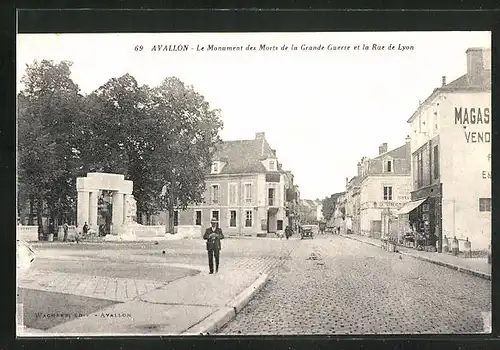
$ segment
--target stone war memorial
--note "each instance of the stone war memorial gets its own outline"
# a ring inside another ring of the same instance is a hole
[[[98,230],[98,201],[99,195],[102,190],[112,191],[112,214],[111,235],[123,235],[127,233],[127,216],[129,213],[127,206],[131,201],[133,186],[133,181],[125,180],[124,175],[103,173],[88,173],[86,177],[77,178],[76,187],[78,193],[77,202],[77,225],[80,229],[86,222],[90,229],[96,231]]]
[[[76,185],[76,189],[78,193],[77,202],[77,226],[80,231],[86,222],[92,231],[98,231],[98,199],[101,191],[110,191],[112,200],[112,210],[111,217],[110,234],[105,236],[105,240],[136,240],[140,236],[159,237],[164,236],[164,227],[148,226],[139,225],[135,222],[136,214],[136,202],[132,194],[133,190],[133,182],[125,179],[124,175],[119,174],[103,173],[94,172],[96,173],[87,173],[86,177],[77,178]]]
[[[98,200],[101,192],[106,191],[111,192],[111,217],[110,234],[107,234],[104,239],[108,241],[125,240],[125,241],[154,240],[174,238],[170,234],[166,234],[166,230],[165,225],[142,225],[136,222],[137,210],[136,201],[133,195],[133,181],[125,180],[124,175],[119,174],[92,172],[94,173],[87,173],[87,177],[78,177],[76,183],[76,189],[78,193],[77,202],[77,223],[78,231],[81,231],[86,222],[91,231],[97,232],[99,224],[99,209]],[[180,236],[199,236],[202,228],[198,226],[187,226],[185,227],[178,227],[176,238],[180,238]]]

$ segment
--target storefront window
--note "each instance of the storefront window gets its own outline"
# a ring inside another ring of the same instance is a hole
[[[479,201],[479,211],[482,212],[491,212],[491,198],[480,198]]]

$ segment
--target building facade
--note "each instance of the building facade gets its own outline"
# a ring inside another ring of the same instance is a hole
[[[418,228],[434,233],[440,251],[442,239],[445,235],[471,241],[472,249],[486,249],[491,240],[491,49],[479,48],[471,48],[466,51],[467,73],[447,85],[445,76],[442,80],[442,86],[438,88],[421,104],[408,121],[411,129],[411,144],[413,179],[412,204],[408,209],[411,221],[415,222]]]
[[[319,203],[317,204],[316,211],[316,218],[318,222],[320,222],[324,220],[323,211],[323,206],[321,202],[322,201],[318,201]]]
[[[350,219],[347,215],[346,208],[346,198],[345,193],[341,193],[336,199],[335,210],[333,215],[334,221],[334,225],[335,229],[340,230],[341,233],[345,233],[348,227],[347,222],[347,221],[351,222],[351,217]]]
[[[360,234],[360,176],[354,176],[354,177],[347,181],[346,185],[345,198],[345,210],[346,220],[349,220],[351,224],[351,229],[353,233]],[[360,175],[361,171],[360,164],[358,164],[358,174]]]
[[[220,146],[212,164],[210,171],[205,178],[206,188],[203,204],[189,206],[186,210],[174,212],[174,225],[199,225],[205,227],[209,227],[211,219],[216,219],[224,233],[228,235],[242,235],[247,236],[264,235],[285,229],[291,214],[293,219],[295,207],[295,188],[292,174],[283,170],[276,155],[276,151],[271,148],[265,137],[265,133],[256,133],[255,139],[251,140],[226,141]],[[292,203],[291,209],[287,210],[287,201]]]
[[[372,237],[379,238],[387,238],[393,234],[397,235],[398,231],[397,218],[396,212],[410,201],[411,183],[411,172],[410,139],[408,136],[404,145],[389,151],[387,149],[387,143],[383,143],[379,148],[379,155],[373,159],[363,158],[359,164],[358,171],[360,175],[359,216],[361,234]]]

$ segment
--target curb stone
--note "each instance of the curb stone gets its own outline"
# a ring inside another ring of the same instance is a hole
[[[234,318],[236,314],[234,308],[228,307],[227,306],[221,308],[210,315],[197,324],[191,327],[187,330],[182,333],[182,335],[210,335],[214,333]]]
[[[233,319],[250,301],[262,288],[268,280],[269,276],[268,274],[262,274],[260,277],[225,306],[210,315],[199,323],[191,327],[182,333],[184,335],[209,335],[218,331]]]
[[[478,277],[484,279],[491,280],[491,276],[492,275],[468,268],[462,267],[449,263],[435,260],[425,257],[420,256],[405,252],[398,251],[398,253],[402,255],[411,257],[418,260],[429,262],[434,264],[452,269],[460,272]],[[374,246],[379,247],[381,246],[372,242],[368,242],[352,237],[347,236],[345,235],[341,235],[343,237]]]
[[[262,274],[259,278],[229,303],[227,306],[232,307],[235,311],[235,313],[239,313],[250,301],[262,288],[268,280],[268,274]]]

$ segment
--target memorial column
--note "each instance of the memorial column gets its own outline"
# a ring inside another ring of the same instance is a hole
[[[113,192],[112,199],[113,202],[112,207],[112,234],[115,235],[119,234],[123,225],[124,215],[123,217],[124,211],[124,194],[117,192]]]
[[[85,223],[86,221],[88,224],[89,218],[89,192],[87,191],[78,191],[77,206],[77,226],[82,227]]]
[[[88,223],[91,228],[97,229],[98,223],[97,224],[98,204],[98,199],[99,191],[91,191],[90,193],[90,197],[89,202],[90,200],[89,207],[89,221]]]

